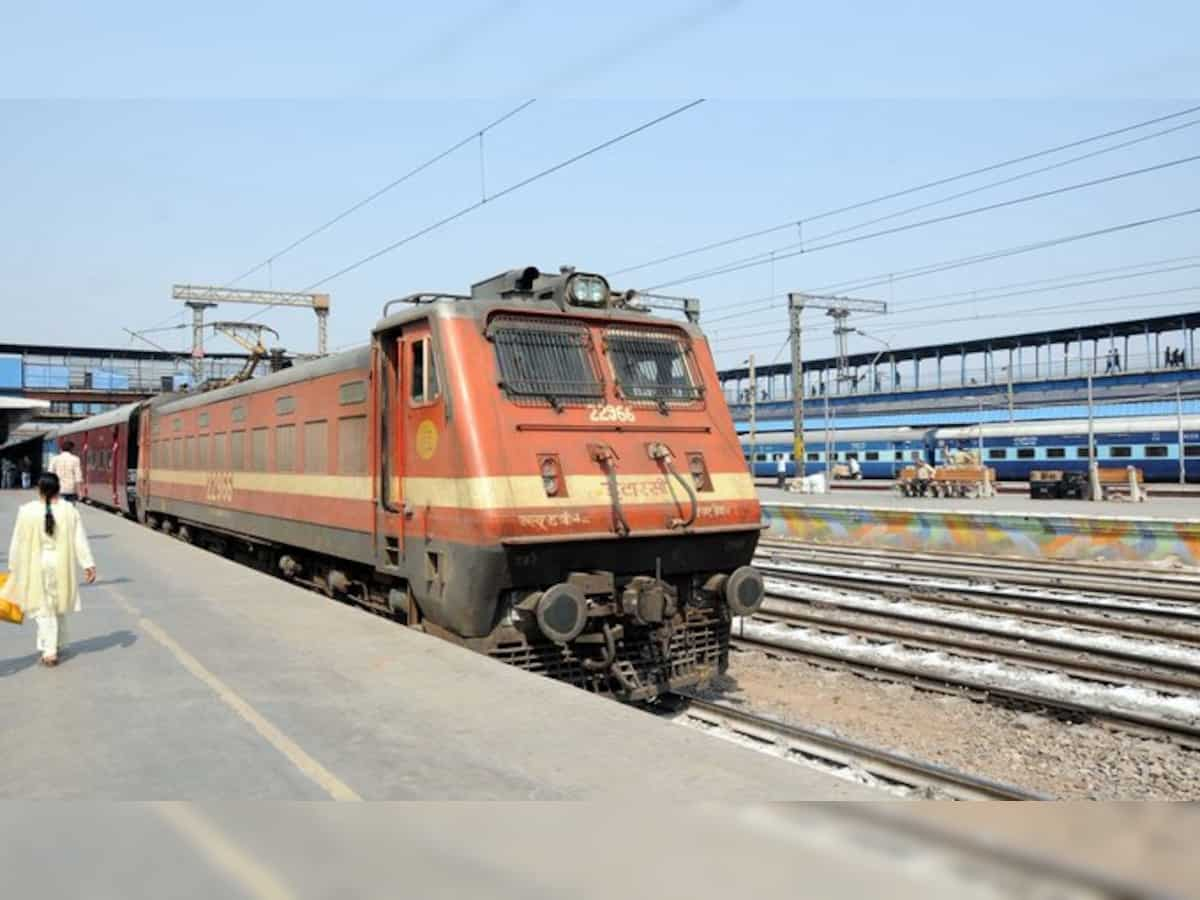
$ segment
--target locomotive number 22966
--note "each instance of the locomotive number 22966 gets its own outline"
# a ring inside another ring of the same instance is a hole
[[[590,422],[603,423],[631,423],[636,421],[636,417],[632,409],[626,405],[609,405],[592,407],[589,416]]]

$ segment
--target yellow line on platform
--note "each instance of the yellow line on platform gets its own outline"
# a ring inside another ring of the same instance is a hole
[[[217,697],[242,718],[261,736],[331,797],[339,801],[361,801],[360,796],[307,753],[293,740],[272,723],[173,639],[166,631],[145,616],[118,591],[108,586],[108,591],[127,612],[136,617],[138,626],[173,654],[182,666],[216,693]]]
[[[282,879],[265,865],[252,858],[212,822],[188,803],[157,803],[153,807],[156,813],[199,851],[214,867],[224,872],[248,895],[259,900],[293,900],[296,895],[284,884]]]

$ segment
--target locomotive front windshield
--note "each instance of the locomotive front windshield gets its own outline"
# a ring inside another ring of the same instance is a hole
[[[592,401],[604,398],[604,385],[594,364],[590,335],[584,326],[571,323],[535,323],[528,320],[502,319],[495,322],[489,330],[489,336],[495,346],[503,389],[512,398],[542,398],[556,404],[566,401]]]
[[[696,383],[687,362],[685,347],[679,338],[671,334],[634,331],[612,330],[606,334],[605,343],[617,384],[625,398],[632,401],[667,402],[691,402],[700,399],[703,390]]]

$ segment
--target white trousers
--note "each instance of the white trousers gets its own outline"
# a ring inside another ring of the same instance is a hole
[[[37,650],[41,652],[43,657],[56,657],[60,649],[66,642],[66,616],[60,615],[39,613],[35,618],[37,627]]]
[[[40,610],[36,615],[37,631],[37,648],[44,657],[56,657],[61,647],[66,641],[66,616]],[[43,585],[46,605],[52,610],[57,604],[57,594],[56,559],[53,549],[44,544],[41,557]]]

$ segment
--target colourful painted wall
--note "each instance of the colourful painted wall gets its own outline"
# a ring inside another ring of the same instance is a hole
[[[763,511],[770,537],[789,537],[806,541],[928,551],[971,553],[1050,559],[1171,562],[1200,567],[1200,520],[1180,521],[1118,517],[1087,517],[1064,515],[1029,516],[1015,513],[963,512],[874,508],[764,504]]]

